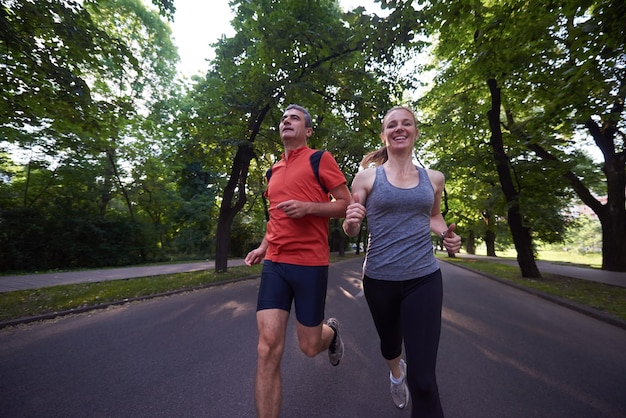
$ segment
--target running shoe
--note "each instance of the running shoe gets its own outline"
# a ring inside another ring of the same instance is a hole
[[[400,384],[396,384],[391,381],[390,385],[390,389],[393,402],[397,407],[401,409],[405,409],[408,405],[410,395],[408,387],[406,383],[406,364],[403,358],[400,361],[400,366],[402,374],[402,380]],[[392,376],[390,371],[390,380]]]
[[[328,354],[330,362],[333,366],[337,366],[341,360],[343,356],[344,352],[344,345],[341,338],[339,331],[339,321],[335,318],[329,318],[325,323],[335,332],[335,336],[328,350]]]

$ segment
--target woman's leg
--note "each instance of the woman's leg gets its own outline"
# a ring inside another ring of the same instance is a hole
[[[382,355],[387,360],[399,359],[402,353],[402,329],[400,316],[401,312],[401,282],[386,281],[373,279],[365,276],[363,282],[364,290],[364,294],[368,304],[373,321],[380,339],[380,347]]]
[[[390,370],[390,388],[392,400],[397,407],[403,409],[407,407],[409,395],[406,383],[406,366],[401,366],[402,346],[401,306],[402,282],[398,282],[375,280],[364,276],[364,291],[380,340],[380,346],[381,352],[387,363]]]
[[[408,377],[407,382],[410,390],[412,401],[412,417],[428,417],[439,418],[444,416],[439,397],[435,371],[441,328],[441,315],[443,292],[441,273],[440,270],[419,280],[413,280],[406,283],[402,305],[402,325],[408,370]]]

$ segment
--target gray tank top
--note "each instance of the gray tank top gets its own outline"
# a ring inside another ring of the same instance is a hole
[[[434,255],[430,232],[430,216],[434,200],[434,190],[425,169],[415,166],[419,173],[419,183],[416,187],[405,189],[396,187],[389,183],[382,165],[377,167],[374,184],[365,204],[369,230],[369,245],[364,267],[365,274],[374,279],[396,281],[408,280],[425,276],[434,272],[440,267]]]

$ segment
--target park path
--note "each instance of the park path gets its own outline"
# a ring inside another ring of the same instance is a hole
[[[254,417],[253,385],[256,356],[255,304],[258,280],[252,279],[160,298],[0,330],[0,410],[3,416],[123,417]],[[626,356],[626,331],[450,263],[441,263],[444,280],[444,300],[442,330],[437,371],[442,401],[447,418],[560,418],[564,417],[609,418],[626,417]],[[361,259],[351,259],[331,265],[326,314],[340,319],[347,354],[338,367],[331,367],[324,352],[311,360],[299,351],[292,317],[283,360],[283,418],[352,418],[409,417],[409,412],[395,409],[389,397],[388,371],[379,353],[378,340],[361,289]]]
[[[87,270],[71,272],[61,272],[4,276],[0,276],[0,293],[18,290],[33,289],[59,285],[127,279],[185,272],[208,270],[214,268],[214,261],[197,262],[170,264]],[[605,271],[598,269],[585,268],[542,261],[537,261],[539,271],[580,279],[593,281],[622,287],[626,287],[626,273]],[[516,265],[516,260],[493,257],[470,255],[462,253],[458,257],[482,259]],[[245,265],[243,259],[232,259],[228,261],[228,267]]]

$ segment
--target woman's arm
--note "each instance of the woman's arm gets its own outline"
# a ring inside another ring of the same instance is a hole
[[[342,226],[345,233],[351,237],[358,235],[362,221],[366,215],[365,203],[370,192],[375,178],[375,168],[370,168],[362,171],[358,172],[353,181],[352,186],[352,199],[346,210],[345,218]]]
[[[459,251],[461,246],[461,237],[453,232],[456,226],[454,223],[447,225],[441,211],[441,201],[445,184],[445,178],[442,172],[434,170],[427,170],[429,178],[434,190],[434,198],[435,198],[430,218],[430,229],[443,240],[443,244],[448,252],[455,253]]]

